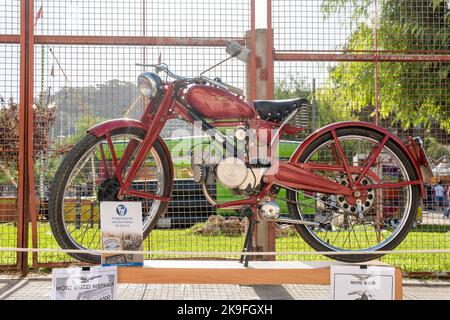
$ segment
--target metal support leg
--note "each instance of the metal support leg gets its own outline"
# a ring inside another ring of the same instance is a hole
[[[240,258],[240,263],[244,262],[244,266],[247,267],[248,265],[250,256],[244,254],[246,252],[250,252],[252,251],[253,239],[253,235],[255,228],[256,222],[254,218],[254,213],[252,208],[250,207],[245,207],[241,209],[241,215],[248,219],[249,223],[248,229],[247,230],[243,248],[243,254],[242,254]]]

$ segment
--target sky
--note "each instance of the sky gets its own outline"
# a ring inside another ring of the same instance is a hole
[[[114,79],[134,82],[142,69],[134,64],[142,62],[143,47],[117,46],[46,46],[35,45],[35,91],[39,92],[41,87],[57,90],[65,85],[74,86],[94,85]],[[146,36],[194,37],[242,37],[245,31],[250,29],[250,0],[188,0],[184,1],[168,0],[146,0],[145,14]],[[35,0],[35,14],[42,5],[43,13],[35,28],[35,35],[65,35],[134,36],[143,34],[143,0],[128,1],[122,0],[69,0],[65,1],[53,0]],[[320,7],[321,0],[273,0],[272,7],[276,49],[288,51],[297,50],[334,50],[344,43],[352,28],[348,22],[347,13],[325,19]],[[146,62],[156,61],[159,54],[175,73],[188,76],[196,75],[211,65],[226,57],[224,48],[189,47],[146,47]],[[19,77],[19,45],[8,45],[0,44],[0,94],[17,98]],[[307,83],[311,83],[313,78],[319,79],[318,84],[325,80],[330,63],[275,62],[276,82],[291,75],[303,77]],[[4,0],[0,5],[0,33],[15,34],[19,33],[19,0]],[[245,88],[245,66],[241,61],[234,60],[216,69],[210,76],[220,76],[224,81]],[[266,0],[256,0],[256,28],[266,28]],[[52,50],[62,69],[60,69],[50,50]],[[51,74],[52,67],[55,71],[54,78]]]

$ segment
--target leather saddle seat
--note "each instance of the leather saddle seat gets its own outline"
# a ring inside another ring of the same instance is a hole
[[[277,100],[254,100],[254,107],[256,111],[259,115],[262,120],[278,122],[282,121],[291,114],[294,110],[298,109],[302,105],[308,105],[309,103],[307,99],[301,98],[295,98],[297,99]]]

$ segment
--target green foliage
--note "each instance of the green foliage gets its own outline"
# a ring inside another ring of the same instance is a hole
[[[450,77],[450,64],[442,62],[383,62],[378,64],[379,105],[381,117],[399,123],[405,128],[412,126],[429,127],[436,124],[446,131],[450,131],[449,103]],[[447,50],[450,42],[450,10],[445,0],[401,0],[397,1],[379,0],[379,17],[377,49],[390,52],[433,51]],[[374,105],[374,87],[375,67],[373,63],[345,63],[339,63],[330,71],[326,89],[321,92],[321,99],[327,101],[332,100],[335,108],[357,111]],[[374,1],[364,0],[325,0],[322,9],[326,18],[350,6],[354,8],[353,18],[356,28],[348,39],[344,49],[348,52],[374,50],[373,19],[371,9]]]
[[[105,120],[104,118],[90,114],[85,114],[79,118],[75,123],[74,128],[75,134],[72,135],[66,138],[62,141],[58,139],[53,140],[52,149],[59,151],[61,155],[69,151],[73,146],[75,144],[86,135],[86,130],[93,126]],[[35,163],[35,172],[38,177],[44,165],[44,173],[46,181],[51,181],[60,165],[61,158],[57,154],[55,157],[54,153],[51,157],[46,158],[44,163],[39,161]]]
[[[320,127],[327,124],[351,118],[351,108],[341,106],[336,99],[338,97],[331,92],[329,92],[330,87],[326,87],[318,90],[315,94],[317,101],[316,105],[318,109],[317,114],[316,125]],[[276,83],[274,93],[275,99],[288,99],[302,97],[306,98],[312,102],[314,98],[313,95],[313,91],[306,81],[300,75],[296,74],[297,75],[290,75],[288,80],[281,80]],[[312,120],[310,119],[310,124]]]
[[[450,155],[450,150],[444,145],[439,143],[436,139],[432,137],[427,137],[424,142],[426,153],[430,160],[431,159],[439,159],[445,156],[449,157]]]
[[[346,10],[350,7],[354,8],[352,16],[353,20],[357,20],[361,17],[366,17],[369,15],[370,9],[373,4],[373,0],[324,0],[321,7],[322,12],[324,12],[326,18],[337,12],[342,12]]]
[[[306,82],[300,75],[296,74],[297,75],[290,75],[289,80],[280,80],[275,86],[274,95],[276,99],[283,99],[300,98],[298,97],[307,98],[311,98],[311,90]]]
[[[75,124],[75,134],[74,134],[70,136],[65,140],[65,144],[69,145],[73,145],[86,135],[87,130],[93,126],[106,120],[107,119],[103,117],[90,114],[83,114],[82,116],[78,118]]]

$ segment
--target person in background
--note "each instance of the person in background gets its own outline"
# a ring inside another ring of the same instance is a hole
[[[442,181],[439,181],[437,185],[435,186],[434,191],[435,198],[437,206],[437,210],[444,210],[444,199],[445,189],[443,185],[442,186]]]
[[[450,184],[446,184],[445,190],[444,201],[445,208],[444,210],[444,214],[443,218],[449,218],[450,216]]]

